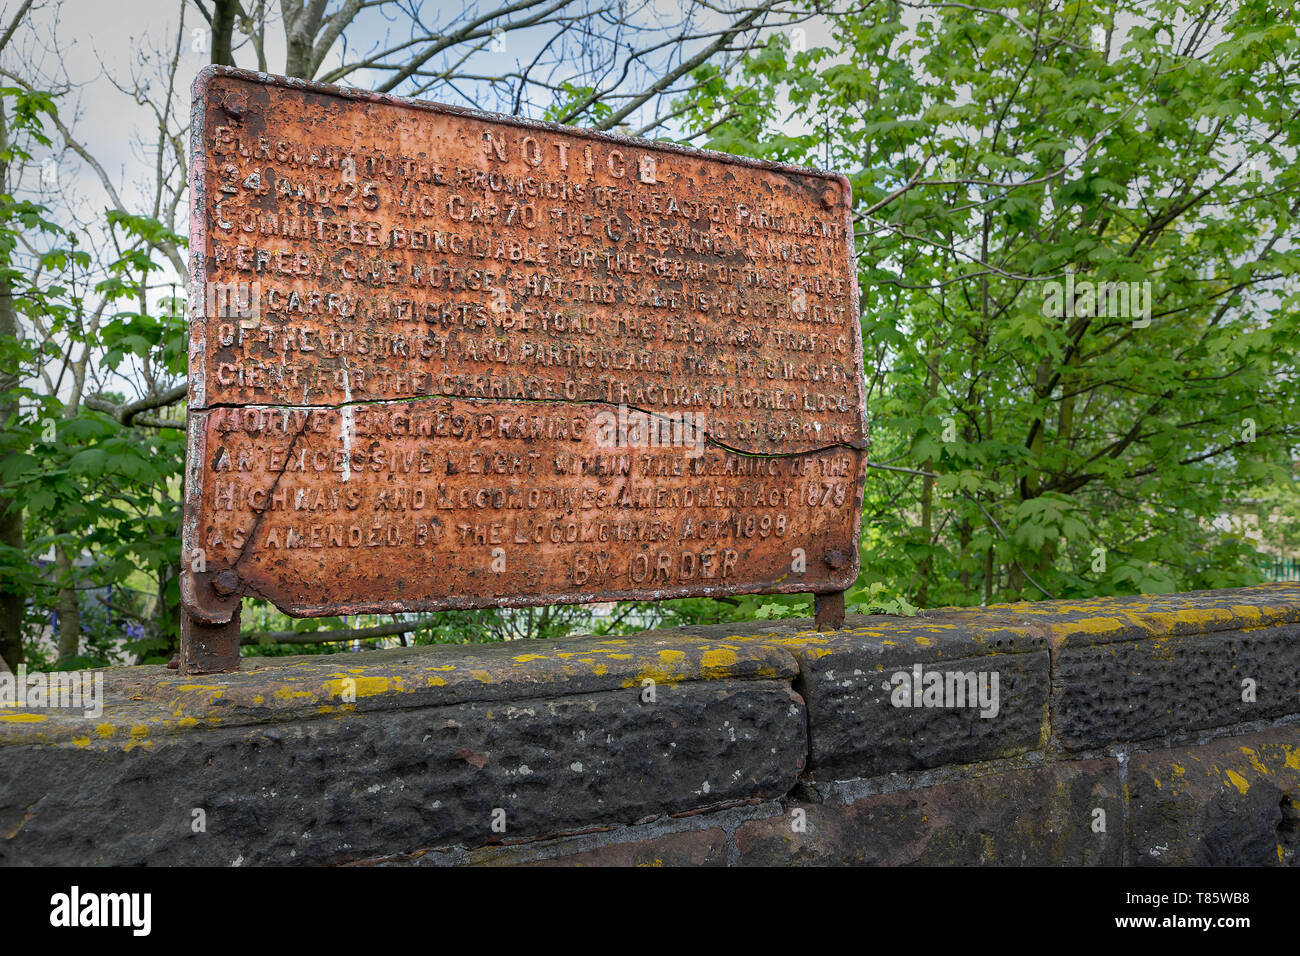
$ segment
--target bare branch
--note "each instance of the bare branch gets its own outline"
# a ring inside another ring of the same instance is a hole
[[[240,643],[244,645],[254,645],[266,643],[294,644],[343,642],[389,636],[416,631],[427,624],[429,620],[418,620],[410,622],[398,622],[366,628],[326,630],[311,632],[285,631],[241,634]]]
[[[0,53],[4,50],[12,38],[20,22],[32,4],[33,0],[24,0],[24,2],[18,11],[16,12],[3,36],[0,36]]]
[[[117,405],[96,396],[87,397],[84,402],[87,407],[107,413],[125,426],[130,426],[139,413],[177,403],[186,397],[188,392],[187,384],[181,383],[161,393],[147,396],[134,402]],[[159,419],[140,422],[157,427],[176,427],[185,428],[184,423],[176,423]]]

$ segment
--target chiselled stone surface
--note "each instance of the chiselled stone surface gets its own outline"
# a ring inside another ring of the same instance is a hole
[[[18,745],[0,748],[0,864],[325,863],[454,844],[473,846],[506,839],[532,838],[716,805],[778,796],[792,788],[803,763],[804,712],[801,700],[779,681],[746,681],[660,686],[653,704],[642,702],[639,689],[515,703],[485,703],[348,716],[262,728],[215,730],[176,736],[126,751],[106,742],[77,746]],[[195,808],[204,811],[206,832],[192,832]]]
[[[1040,769],[989,774],[929,787],[863,797],[848,804],[833,801],[821,804],[792,803],[783,815],[741,824],[735,833],[740,865],[1116,865],[1123,861],[1123,791],[1114,759],[1058,764]],[[1104,813],[1105,832],[1095,830],[1098,809]]]
[[[856,627],[830,635],[804,635],[770,642],[789,650],[799,661],[798,687],[809,707],[809,772],[818,779],[845,779],[1019,754],[1043,744],[1048,684],[1048,656],[1044,640],[1032,633],[1005,628],[993,620],[981,626],[948,622],[942,612],[912,620],[867,617]]]
[[[1300,725],[1293,724],[1269,730],[1218,739],[1202,746],[1135,754],[1128,771],[1130,860],[1133,865],[1300,866]]]
[[[1290,624],[1265,629],[1224,631],[1207,635],[1183,634],[1089,645],[1076,638],[1058,651],[1053,721],[1056,733],[1068,749],[1083,749],[1120,741],[1134,741],[1300,713],[1300,625]]]
[[[485,701],[518,700],[642,687],[645,681],[664,684],[698,681],[763,678],[790,681],[798,669],[788,650],[745,638],[745,629],[730,625],[679,632],[662,631],[621,638],[584,637],[474,645],[431,645],[352,654],[245,658],[240,672],[188,677],[156,665],[106,669],[104,714],[92,720],[64,713],[38,711],[0,716],[0,742],[85,742],[104,739],[128,746],[201,727],[225,727],[345,714]]]

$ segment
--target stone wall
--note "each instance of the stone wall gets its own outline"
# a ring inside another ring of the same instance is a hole
[[[1300,585],[1272,585],[1183,595],[938,610],[913,618],[851,617],[844,631],[817,634],[799,620],[472,647],[440,646],[324,657],[246,658],[240,674],[187,678],[158,667],[106,671],[107,703],[98,718],[48,710],[0,711],[0,863],[9,864],[793,864],[1296,864],[1300,840]]]

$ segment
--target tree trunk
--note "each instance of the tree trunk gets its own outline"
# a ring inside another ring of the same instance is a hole
[[[961,521],[959,527],[959,550],[960,580],[963,597],[969,592],[971,585],[971,573],[968,565],[969,555],[969,548],[973,534],[973,528],[969,517],[964,517]]]
[[[16,590],[9,590],[0,585],[0,657],[14,670],[23,659],[22,630],[25,601],[23,594]],[[0,544],[22,550],[24,543],[23,509],[19,503],[5,495],[0,495]],[[7,281],[0,280],[0,340],[17,338],[17,319],[12,303],[11,287]],[[0,427],[18,412],[17,403],[12,398],[12,390],[18,383],[17,370],[0,369]],[[0,114],[0,130],[3,126],[3,116]],[[4,137],[0,131],[0,144]]]
[[[314,51],[314,40],[322,20],[324,5],[304,4],[291,16],[283,15],[286,48],[285,75],[309,80],[313,78],[312,62]],[[282,4],[281,9],[282,15],[286,12]]]
[[[934,480],[928,473],[923,479],[921,524],[927,549],[933,545],[933,503],[935,484]],[[916,604],[922,608],[928,608],[930,600],[929,590],[932,567],[932,557],[928,550],[918,566],[919,586],[916,592]],[[931,366],[927,373],[927,409],[931,409],[938,392],[938,375]],[[927,458],[922,464],[922,469],[927,472],[933,472],[934,458]]]
[[[23,659],[22,640],[22,628],[25,602],[22,593],[5,589],[0,582],[0,657],[13,671]],[[20,504],[7,496],[0,494],[0,544],[19,549],[23,549],[23,510]],[[4,428],[11,417],[18,413],[17,402],[11,392],[19,383],[17,368],[0,367],[0,428]],[[0,278],[0,341],[18,338],[17,314],[13,307],[11,286],[7,280]],[[0,101],[0,153],[8,148],[7,118]],[[8,193],[8,164],[0,161],[0,193]]]
[[[166,640],[167,646],[161,649],[156,649],[152,652],[170,658],[178,648],[180,620],[180,610],[178,605],[170,604],[167,599],[168,585],[175,575],[175,569],[165,566],[160,568],[157,574],[157,596],[154,619],[154,636]]]
[[[16,590],[10,590],[0,587],[0,658],[14,670],[23,659],[23,623],[25,603],[24,596]],[[23,546],[23,511],[15,502],[0,495],[0,544],[21,550]],[[0,418],[7,418],[13,409],[6,407],[0,408]],[[0,289],[0,301],[6,293]],[[5,309],[0,304],[0,317]],[[5,387],[0,383],[0,391]]]
[[[238,0],[215,0],[212,18],[212,64],[233,66],[233,33],[235,21],[239,8]]]
[[[57,638],[58,646],[58,660],[63,661],[78,655],[80,646],[81,615],[73,577],[73,563],[65,548],[56,545],[55,552],[59,583],[55,605],[59,621]]]

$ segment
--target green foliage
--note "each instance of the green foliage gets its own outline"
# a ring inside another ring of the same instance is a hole
[[[856,194],[872,460],[894,468],[870,471],[864,506],[860,594],[926,606],[1228,586],[1258,581],[1251,539],[1214,526],[1223,512],[1289,507],[1256,489],[1293,489],[1300,411],[1294,344],[1300,336],[1295,237],[1300,175],[1290,160],[1300,142],[1300,46],[1292,4],[1262,0],[1206,12],[1209,40],[1189,46],[1185,7],[1169,1],[1058,7],[1019,0],[991,9],[934,6],[907,18],[893,2],[869,2],[833,19],[834,37],[825,47],[794,53],[777,37],[728,79],[704,74],[685,121],[689,132],[709,130],[709,145],[745,154],[846,169]],[[1094,283],[1150,283],[1150,319],[1095,304],[1053,313],[1048,284],[1067,275]],[[1092,31],[1114,23],[1134,25],[1095,46]],[[781,131],[801,127],[828,135],[810,140]]]
[[[91,589],[125,584],[142,576],[157,585],[149,633],[127,634],[126,619],[98,605],[80,602],[83,654],[53,663],[60,667],[114,662],[122,653],[163,656],[175,637],[176,569],[179,561],[179,490],[184,457],[184,432],[127,425],[68,396],[68,378],[52,384],[38,375],[37,361],[66,355],[65,370],[83,353],[115,370],[126,353],[147,359],[162,373],[183,374],[185,367],[184,323],[172,301],[158,315],[139,307],[145,300],[144,283],[158,268],[153,258],[161,243],[183,244],[183,240],[150,218],[108,211],[105,224],[119,236],[115,254],[104,264],[105,277],[91,288],[101,309],[118,302],[137,306],[92,323],[85,295],[93,257],[78,247],[78,237],[59,226],[42,206],[0,194],[0,266],[12,292],[21,334],[0,336],[0,354],[9,373],[0,398],[0,506],[23,515],[23,547],[0,544],[0,591],[22,595],[37,613],[29,614],[29,640],[50,622],[55,593],[62,590],[66,602]],[[50,97],[5,87],[3,96],[9,161],[30,160],[25,143],[49,144],[39,124],[55,111]],[[74,568],[60,576],[45,558],[54,548],[70,555]],[[103,399],[121,403],[122,395],[103,395]],[[37,250],[20,260],[19,248]],[[140,616],[145,607],[127,609]],[[29,654],[41,655],[29,642]]]
[[[580,111],[589,104],[588,112],[592,118],[599,121],[613,114],[613,107],[592,97],[598,96],[595,87],[577,85],[565,80],[559,84],[560,98],[543,112],[543,120],[564,123],[565,118],[576,111]]]
[[[884,614],[900,616],[915,616],[919,609],[902,596],[890,593],[888,586],[884,582],[876,581],[864,587],[856,587],[849,592],[846,598],[846,612],[857,614]]]
[[[780,619],[805,617],[812,613],[812,603],[801,601],[791,604],[772,602],[761,603],[753,615],[754,619],[761,620],[773,620]]]

